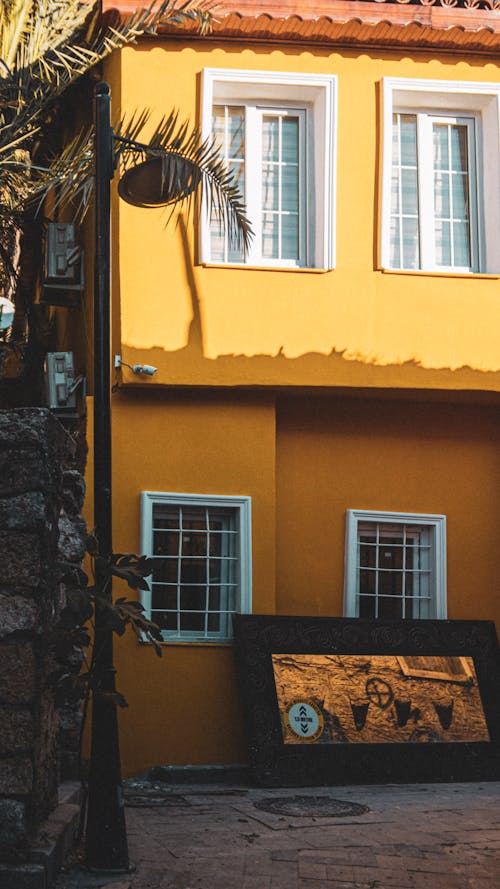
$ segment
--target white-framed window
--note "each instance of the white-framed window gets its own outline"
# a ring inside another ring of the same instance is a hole
[[[143,592],[142,602],[148,617],[161,627],[165,640],[177,641],[228,642],[232,637],[232,614],[251,612],[251,501],[249,497],[184,494],[145,491],[141,498],[141,551],[154,561],[153,575],[148,579],[149,590]]]
[[[444,619],[447,614],[446,573],[446,516],[359,510],[347,510],[344,603],[345,616],[366,618],[423,619],[427,618]]]
[[[239,184],[254,233],[251,245],[245,253],[230,244],[215,215],[211,220],[203,213],[201,231],[201,256],[204,263],[275,267],[332,268],[334,264],[336,114],[337,81],[334,75],[316,75],[228,69],[203,69],[202,136],[214,136]]]
[[[500,155],[500,85],[449,81],[433,81],[383,78],[381,248],[381,266],[386,269],[457,273],[500,273],[500,247],[496,233],[500,224],[500,177],[497,159]]]

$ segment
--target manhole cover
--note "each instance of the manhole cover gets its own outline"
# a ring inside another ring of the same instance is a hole
[[[254,803],[255,808],[269,813],[294,817],[338,817],[359,816],[369,812],[368,807],[352,802],[334,799],[324,796],[295,796],[291,797],[271,798],[261,800]]]

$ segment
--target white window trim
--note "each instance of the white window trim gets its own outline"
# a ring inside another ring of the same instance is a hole
[[[152,527],[153,505],[159,502],[182,506],[226,507],[238,510],[239,514],[239,572],[238,576],[239,590],[237,613],[251,613],[252,607],[252,541],[251,518],[251,497],[230,495],[206,495],[187,493],[182,493],[143,491],[141,495],[141,554],[152,557]],[[164,642],[193,642],[209,644],[232,642],[232,637],[222,635],[209,639],[194,632],[190,633],[186,631],[179,635],[164,630]],[[145,615],[151,620],[151,589],[141,591],[141,603],[145,610]],[[146,578],[149,584],[151,578]]]
[[[453,113],[459,116],[474,116],[478,123],[476,137],[478,248],[479,273],[500,274],[500,243],[498,237],[500,226],[500,166],[498,162],[500,155],[500,83],[487,83],[397,78],[382,78],[381,223],[379,233],[379,253],[381,270],[398,271],[390,265],[391,164],[392,152],[392,116],[394,111],[423,111],[439,114]],[[459,269],[422,268],[418,270],[402,270],[449,274],[461,273]]]
[[[337,75],[317,75],[285,72],[206,68],[203,72],[202,83],[202,138],[210,137],[212,130],[212,109],[214,104],[243,101],[253,101],[260,104],[273,103],[283,103],[289,107],[295,106],[300,109],[309,107],[312,118],[312,141],[310,162],[315,171],[315,200],[309,227],[314,233],[314,245],[305,268],[331,269],[335,267],[336,159],[337,107]],[[202,210],[202,223],[200,227],[200,255],[202,263],[208,265],[225,265],[211,260],[208,209],[206,200]],[[263,261],[262,266],[276,267],[276,261]],[[242,262],[240,268],[251,267]]]
[[[433,575],[435,587],[434,591],[435,611],[434,619],[447,619],[446,535],[446,515],[392,512],[348,509],[346,515],[345,561],[344,590],[344,616],[349,617],[357,617],[357,562],[358,528],[360,523],[367,522],[384,524],[409,524],[421,526],[426,526],[432,530],[434,535],[434,566]]]

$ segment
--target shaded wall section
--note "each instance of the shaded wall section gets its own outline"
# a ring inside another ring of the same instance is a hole
[[[127,392],[113,398],[113,466],[114,470],[113,531],[114,549],[124,552],[140,550],[140,494],[143,490],[184,493],[249,495],[252,499],[253,551],[253,593],[254,611],[274,613],[275,505],[275,418],[273,397],[225,393],[218,394]],[[117,683],[129,702],[129,709],[120,714],[123,773],[132,774],[154,764],[244,762],[246,754],[231,645],[185,644],[166,644],[162,659],[157,659],[149,645],[140,645],[130,634],[116,643]]]
[[[495,619],[500,626],[497,559],[499,543],[500,507],[498,492],[500,488],[500,416],[496,408],[464,405],[391,402],[321,397],[280,399],[277,412],[277,613],[342,616],[343,608],[345,517],[347,508],[442,514],[447,515],[448,616],[453,619]]]

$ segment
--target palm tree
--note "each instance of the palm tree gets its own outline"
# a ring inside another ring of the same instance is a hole
[[[16,303],[16,328],[23,331],[25,342],[25,368],[40,361],[45,343],[38,342],[33,300],[41,259],[41,228],[40,209],[49,193],[55,204],[71,201],[75,220],[82,217],[91,201],[94,160],[92,126],[67,136],[72,114],[70,99],[82,77],[108,55],[145,34],[156,33],[160,25],[179,25],[187,19],[197,22],[202,32],[210,28],[212,0],[154,0],[150,7],[135,14],[123,22],[109,14],[102,17],[99,0],[2,0],[0,7],[0,294]],[[174,204],[193,194],[192,185],[202,185],[210,208],[231,237],[246,244],[251,234],[241,196],[216,146],[179,119],[174,111],[159,122],[148,144],[136,141],[150,114],[144,111],[117,126],[114,143],[117,159],[124,168],[140,160],[160,157],[173,186],[172,200]],[[36,379],[28,374],[32,389],[26,397],[36,404]]]

